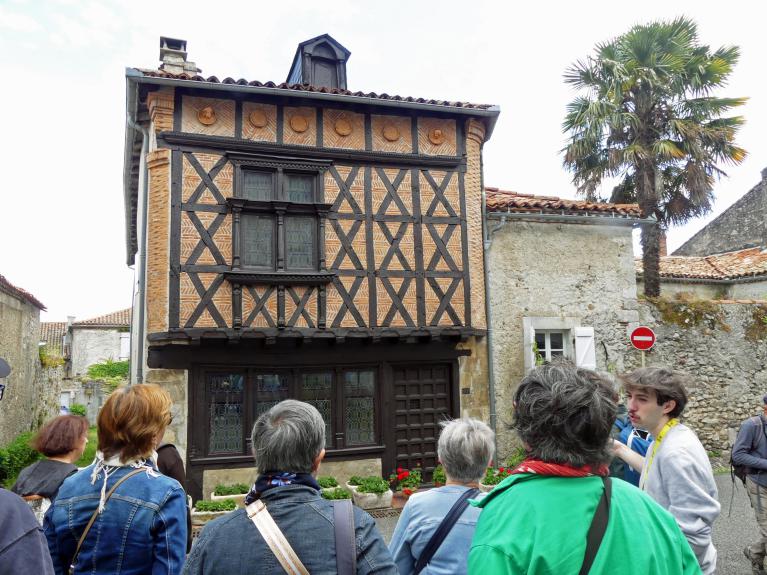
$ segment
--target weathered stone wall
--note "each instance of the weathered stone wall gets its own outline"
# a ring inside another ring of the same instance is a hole
[[[494,233],[488,257],[490,307],[493,336],[499,458],[507,457],[517,441],[507,427],[511,419],[512,399],[515,388],[524,375],[523,317],[567,318],[578,326],[594,327],[597,369],[622,371],[627,347],[627,325],[638,321],[635,274],[632,249],[631,228],[627,227],[513,221],[505,224]]]
[[[47,367],[38,364],[35,375],[35,381],[33,393],[35,398],[34,402],[30,408],[32,412],[31,419],[35,427],[38,427],[52,418],[56,416],[59,412],[59,396],[63,379],[65,374],[65,366]],[[0,405],[0,411],[2,411],[4,406]]]
[[[472,337],[467,342],[458,344],[457,348],[469,350],[472,355],[459,357],[459,396],[461,417],[472,417],[489,423],[490,419],[487,339],[486,337]]]
[[[754,322],[753,314],[757,306],[753,304],[716,304],[714,308],[721,312],[721,325],[717,326],[706,320],[698,326],[686,327],[664,322],[657,307],[649,302],[639,302],[640,321],[654,330],[657,336],[657,344],[646,356],[647,366],[667,366],[691,375],[694,384],[689,390],[690,400],[684,415],[684,422],[695,431],[712,456],[722,455],[724,460],[740,424],[745,419],[760,412],[762,405],[761,398],[767,391],[767,329],[763,331],[763,339],[753,341],[746,338],[746,333]],[[639,352],[627,352],[625,361],[627,369],[638,367],[641,359]]]
[[[737,283],[732,285],[728,293],[728,299],[756,299],[767,300],[767,279],[763,280],[765,281],[742,283]]]
[[[57,412],[48,413],[49,405],[42,397],[41,386],[42,382],[37,375],[40,368],[39,349],[40,325],[39,316],[40,310],[31,304],[0,290],[0,356],[6,360],[12,369],[11,373],[3,382],[6,386],[5,394],[0,406],[0,446],[5,445],[21,433],[35,429],[40,423]]]
[[[691,294],[698,298],[705,299],[767,299],[767,278],[763,281],[732,283],[716,283],[671,281],[665,279],[661,280],[661,294],[669,298],[678,293]],[[640,294],[642,290],[642,280],[637,278],[637,290]]]
[[[738,250],[750,247],[767,245],[767,168],[762,173],[762,178],[761,182],[674,252],[674,255],[692,255],[701,256]]]
[[[117,361],[120,355],[120,333],[117,329],[95,328],[91,329],[78,327],[72,329],[71,358],[72,356],[71,373],[73,377],[86,375],[88,366],[110,359]]]

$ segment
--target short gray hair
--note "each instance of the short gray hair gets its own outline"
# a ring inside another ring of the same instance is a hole
[[[259,472],[280,471],[300,473],[312,473],[313,462],[325,446],[325,424],[320,413],[313,405],[295,400],[284,400],[274,406],[258,418],[252,430],[251,438],[254,458]]]
[[[478,420],[469,418],[464,418],[440,423],[443,427],[437,446],[438,457],[444,468],[446,475],[455,480],[465,483],[476,481],[483,477],[488,466],[494,455],[494,433],[486,424]]]
[[[515,393],[515,407],[512,427],[516,429],[529,451],[528,455],[532,458],[554,463],[564,463],[576,466],[590,465],[594,466],[610,462],[611,455],[608,443],[611,430],[616,418],[617,407],[612,386],[595,372],[562,362],[534,368],[521,382]]]

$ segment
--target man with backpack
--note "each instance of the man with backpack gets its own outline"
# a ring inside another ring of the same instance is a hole
[[[759,540],[744,549],[744,553],[751,562],[753,575],[765,575],[764,562],[767,546],[767,420],[767,394],[763,398],[763,414],[750,418],[742,423],[732,450],[732,463],[736,468],[745,467],[745,485],[754,510],[760,534]]]

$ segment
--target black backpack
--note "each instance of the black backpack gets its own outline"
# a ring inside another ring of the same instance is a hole
[[[731,476],[733,483],[736,477],[740,479],[745,486],[746,481],[746,477],[755,471],[749,466],[736,464],[733,460],[731,452],[730,462],[731,472]],[[762,430],[767,440],[767,431],[764,420],[759,416],[750,419],[758,419],[762,424]],[[741,430],[739,427],[738,436]],[[754,445],[750,446],[753,450]]]

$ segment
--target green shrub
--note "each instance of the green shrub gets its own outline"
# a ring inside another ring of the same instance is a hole
[[[195,503],[195,510],[199,512],[207,512],[230,511],[236,509],[236,502],[232,499],[227,499],[220,501],[200,500]]]
[[[320,476],[317,481],[321,488],[325,488],[338,487],[338,482],[334,477],[330,476]]]
[[[70,405],[69,410],[70,414],[80,416],[87,417],[87,408],[84,404],[74,403]]]
[[[322,491],[322,497],[329,500],[352,499],[352,495],[350,491],[341,487],[337,487],[332,490]]]
[[[240,483],[237,484],[227,485],[220,484],[215,486],[214,491],[214,495],[219,496],[247,494],[251,488],[248,485]]]
[[[62,366],[66,363],[64,358],[59,355],[54,351],[49,351],[46,346],[41,346],[39,349],[39,357],[41,364],[44,368],[54,368]]]
[[[367,493],[382,494],[389,490],[389,483],[382,478],[375,476],[370,476],[362,479],[358,489],[359,493]]]
[[[525,459],[527,455],[523,447],[519,447],[512,451],[512,453],[506,461],[506,467],[513,468],[517,467]]]
[[[89,378],[97,380],[103,380],[108,378],[119,377],[123,379],[127,379],[129,374],[129,363],[127,360],[123,361],[115,361],[108,359],[103,362],[90,365],[87,369],[87,374]]]
[[[443,466],[440,464],[434,469],[432,479],[434,483],[439,483],[446,484],[446,475]]]
[[[73,464],[79,467],[85,467],[90,465],[93,461],[98,444],[97,433],[97,428],[94,426],[89,428],[88,433],[88,437],[89,441],[80,459]]]
[[[349,479],[348,484],[350,485],[357,486],[362,484],[363,478],[360,476],[355,476],[357,475],[353,476]]]
[[[34,435],[34,432],[28,432],[18,436],[9,444],[4,448],[0,449],[0,481],[8,487],[9,487],[15,482],[19,472],[27,466],[42,458],[42,455],[30,447],[30,442]]]
[[[486,485],[496,485],[511,474],[511,468],[501,467],[497,469],[488,466],[485,476],[482,480],[482,483]]]

